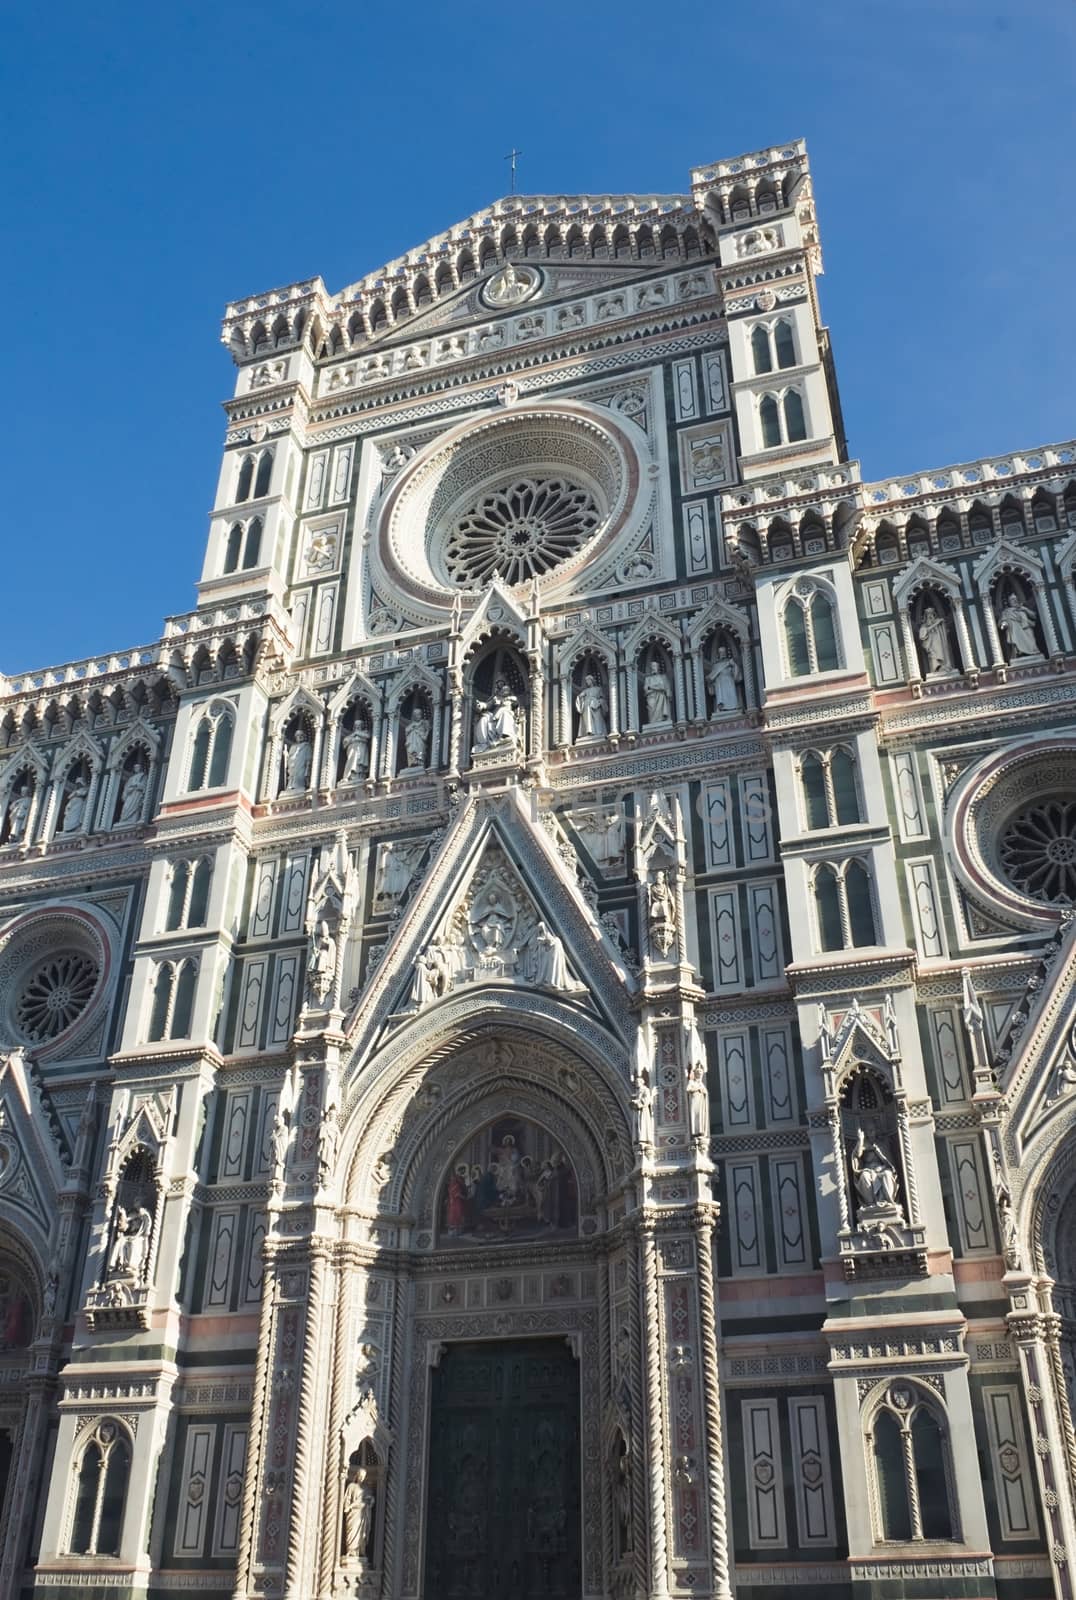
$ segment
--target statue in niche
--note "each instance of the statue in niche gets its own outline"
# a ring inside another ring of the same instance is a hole
[[[148,784],[148,773],[144,762],[140,755],[124,779],[121,788],[117,826],[141,821],[144,801]]]
[[[1035,614],[1014,595],[1010,594],[998,617],[998,624],[1008,643],[1010,660],[1037,658],[1041,657],[1035,630]]]
[[[636,1146],[646,1152],[652,1148],[654,1140],[654,1124],[653,1107],[654,1091],[649,1083],[644,1069],[640,1068],[634,1077],[631,1104],[635,1114]]]
[[[533,937],[535,955],[534,970],[534,982],[536,986],[562,991],[569,991],[580,987],[572,977],[566,960],[563,943],[560,938],[549,930],[541,919],[537,924]]]
[[[114,1237],[109,1259],[107,1275],[109,1279],[133,1279],[136,1283],[141,1281],[148,1255],[153,1219],[146,1207],[140,1204],[129,1213],[122,1205],[117,1207]]]
[[[284,793],[293,794],[305,791],[309,784],[312,762],[312,746],[307,728],[301,722],[295,730],[290,743],[286,744],[284,757],[285,773]]]
[[[337,959],[337,942],[328,921],[323,917],[318,921],[311,939],[307,968],[307,985],[310,996],[317,1003],[325,1002],[331,992],[336,973]]]
[[[404,740],[407,768],[413,770],[425,769],[427,765],[428,742],[431,729],[429,721],[420,705],[416,705],[412,710],[409,718],[404,725]]]
[[[705,1063],[697,1059],[689,1063],[686,1074],[685,1089],[687,1103],[689,1132],[693,1145],[700,1148],[708,1141],[710,1129],[709,1114],[709,1098]]]
[[[341,783],[348,784],[360,782],[368,776],[371,738],[370,730],[359,717],[351,731],[346,734],[343,741],[344,761]]]
[[[713,715],[740,710],[742,706],[742,671],[739,664],[726,646],[722,645],[717,648],[707,670],[706,678],[714,703]]]
[[[629,1452],[623,1438],[619,1438],[616,1458],[614,1492],[617,1523],[617,1553],[620,1560],[631,1554],[634,1548],[633,1529],[633,1502],[631,1462]]]
[[[522,711],[505,678],[501,677],[496,680],[493,693],[489,701],[476,701],[477,720],[475,724],[472,757],[499,748],[515,751],[519,748]]]
[[[668,796],[658,791],[652,791],[648,799],[646,816],[642,825],[640,843],[643,851],[648,859],[653,852],[659,837],[675,848],[677,840],[676,829],[671,803]]]
[[[865,1130],[860,1127],[850,1158],[850,1165],[858,1200],[858,1220],[884,1220],[903,1221],[903,1214],[897,1199],[899,1184],[896,1169],[877,1142],[868,1140]]]
[[[59,832],[64,835],[70,835],[79,831],[84,821],[89,790],[89,786],[82,773],[77,772],[68,791]]]
[[[668,955],[676,940],[677,916],[675,898],[664,869],[658,868],[647,888],[647,908],[651,938],[662,955]]]
[[[933,605],[928,605],[924,610],[917,631],[917,636],[925,654],[929,674],[953,672],[954,667],[946,622]]]
[[[642,683],[646,712],[647,725],[656,726],[671,722],[672,694],[670,680],[657,657],[650,657]]]
[[[608,704],[603,687],[593,673],[587,672],[584,677],[583,683],[575,697],[575,708],[578,718],[577,738],[581,740],[603,738],[608,735]]]
[[[374,1515],[376,1507],[376,1495],[370,1468],[360,1465],[349,1466],[343,1497],[343,1554],[345,1559],[354,1562],[366,1561],[374,1523]]]
[[[7,819],[8,823],[7,842],[11,843],[20,842],[24,836],[32,804],[32,792],[28,784],[24,782],[14,793],[8,805]]]
[[[319,1132],[317,1150],[318,1186],[324,1188],[331,1180],[335,1166],[340,1132],[336,1105],[330,1105],[325,1109]]]

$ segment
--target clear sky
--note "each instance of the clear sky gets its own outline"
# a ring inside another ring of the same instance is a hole
[[[0,92],[0,177],[5,234],[0,260],[6,327],[1,671],[25,670],[155,640],[164,616],[193,606],[233,373],[217,335],[225,301],[319,274],[332,292],[495,199],[508,188],[504,152],[518,145],[522,193],[684,192],[691,167],[803,135],[811,153],[826,269],[819,290],[833,337],[850,448],[870,479],[1076,435],[1073,182],[1076,7],[1072,0],[781,0],[746,6],[723,0],[464,0],[385,5],[340,0],[54,3],[4,8]]]

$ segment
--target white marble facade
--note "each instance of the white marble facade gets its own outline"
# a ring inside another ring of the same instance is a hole
[[[227,307],[224,333],[238,372],[197,605],[152,647],[0,681],[0,1592],[6,1595],[431,1600],[505,1593],[568,1600],[660,1600],[798,1593],[1067,1597],[1076,1554],[1070,1386],[1076,1366],[1076,1020],[1075,445],[1051,446],[869,485],[842,452],[812,280],[822,265],[806,152],[799,142],[693,170],[688,194],[504,199],[334,296],[316,279]]]

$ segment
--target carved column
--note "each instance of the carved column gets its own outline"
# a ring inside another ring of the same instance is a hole
[[[1073,1566],[1076,1559],[1076,1519],[1074,1515],[1072,1486],[1068,1476],[1062,1418],[1068,1412],[1065,1397],[1056,1388],[1054,1370],[1047,1348],[1048,1331],[1056,1342],[1058,1318],[1041,1314],[1037,1308],[1035,1287],[1027,1273],[1008,1272],[1005,1277],[1013,1309],[1006,1315],[1007,1328],[1017,1346],[1032,1435],[1031,1450],[1038,1479],[1040,1505],[1044,1507],[1053,1571],[1054,1592],[1058,1600],[1073,1600]]]
[[[697,1233],[698,1285],[700,1335],[700,1362],[703,1390],[707,1477],[713,1593],[714,1600],[731,1600],[724,1472],[723,1430],[718,1355],[718,1329],[713,1251],[718,1215],[717,1205],[699,1209],[696,1223]]]
[[[646,1412],[648,1488],[647,1521],[650,1579],[649,1600],[660,1600],[668,1595],[668,1552],[666,1522],[666,1486],[667,1478],[663,1428],[662,1361],[660,1330],[661,1310],[654,1217],[644,1215],[641,1234],[642,1260],[642,1316],[644,1355],[643,1398]]]

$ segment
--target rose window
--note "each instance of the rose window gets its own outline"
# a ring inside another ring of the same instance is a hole
[[[1014,886],[1032,898],[1050,903],[1069,904],[1076,902],[1076,801],[1050,800],[1021,811],[1008,822],[1000,839],[999,858],[1004,872]]]
[[[548,572],[582,548],[601,522],[602,511],[589,490],[560,477],[544,479],[524,478],[483,494],[457,521],[446,537],[443,561],[450,579],[464,587],[478,587],[498,576],[511,586]]]
[[[51,955],[34,967],[24,981],[14,1004],[14,1021],[21,1034],[29,1043],[40,1043],[53,1039],[74,1023],[86,1009],[94,995],[99,977],[98,963],[81,951]]]

